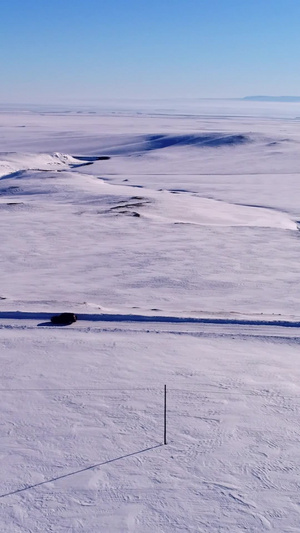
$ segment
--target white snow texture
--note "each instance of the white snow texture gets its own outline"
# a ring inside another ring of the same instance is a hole
[[[19,111],[1,109],[0,198],[1,239],[0,334],[1,450],[0,531],[6,533],[70,532],[109,533],[224,533],[259,532],[292,533],[300,531],[299,479],[300,469],[300,376],[299,353],[300,331],[300,236],[299,124],[300,104],[267,105],[244,102],[228,112],[213,111],[211,102],[207,112],[144,109],[77,111],[56,109]],[[69,326],[53,326],[50,317],[61,312],[77,313],[78,321]],[[167,445],[164,445],[164,384],[167,388]]]

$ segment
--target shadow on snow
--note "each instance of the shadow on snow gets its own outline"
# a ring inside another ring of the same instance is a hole
[[[98,467],[130,457],[155,449],[159,447],[163,446],[163,444],[157,444],[157,445],[137,451],[128,454],[112,459],[106,461],[91,465],[75,471],[45,480],[41,482],[35,484],[27,485],[25,487],[14,490],[6,493],[0,494],[0,498],[2,498],[20,493],[49,483],[70,477],[74,475],[88,471]]]
[[[227,318],[208,318],[186,317],[167,316],[157,315],[122,314],[110,314],[100,313],[96,314],[76,313],[78,320],[97,322],[117,322],[150,323],[195,324],[238,325],[261,326],[275,326],[299,328],[300,322],[288,320],[245,319]],[[52,315],[57,314],[57,312],[50,313],[43,312],[0,311],[0,319],[13,320],[46,320],[37,326],[46,326],[61,327],[51,323],[50,319]]]

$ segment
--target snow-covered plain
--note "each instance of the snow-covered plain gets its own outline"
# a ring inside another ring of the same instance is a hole
[[[0,447],[1,475],[0,498],[0,530],[4,532],[187,532],[224,533],[272,531],[286,533],[300,532],[300,366],[298,362],[300,335],[300,233],[300,157],[299,104],[271,106],[244,103],[244,113],[231,102],[231,113],[212,112],[211,103],[209,113],[144,111],[92,112],[0,110],[0,166],[1,276],[0,299],[1,392]],[[49,320],[53,314],[65,311],[77,313],[79,321],[68,327],[53,327]],[[168,445],[163,447],[163,384],[168,388]]]

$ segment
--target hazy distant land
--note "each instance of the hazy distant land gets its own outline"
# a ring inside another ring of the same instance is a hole
[[[242,99],[245,100],[250,101],[275,102],[300,102],[300,96],[276,96],[262,95],[259,95],[255,96],[247,96]]]

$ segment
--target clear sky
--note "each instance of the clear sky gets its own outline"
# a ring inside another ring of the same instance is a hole
[[[74,101],[94,102],[103,98],[166,98],[237,97],[256,94],[283,95],[300,95],[300,0],[3,0],[0,12],[0,102],[43,103]]]

